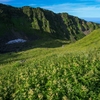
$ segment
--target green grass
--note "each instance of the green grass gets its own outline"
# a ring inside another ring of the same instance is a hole
[[[68,50],[72,51],[76,52],[74,51],[79,51],[77,52],[81,51],[82,51],[82,52],[91,50],[95,48],[95,49],[99,47],[100,47],[99,44],[100,46],[100,29],[96,30],[92,31],[94,32],[90,32],[92,33],[88,35],[82,39],[78,40],[77,42],[72,44],[68,46],[67,45]]]
[[[0,100],[100,100],[100,45],[99,47],[100,41],[100,29],[96,30],[87,36],[73,44],[65,44],[67,42],[59,40],[58,40],[41,43],[41,49],[39,45],[39,47],[25,51],[14,53],[0,54]],[[59,46],[55,48],[54,49],[55,44],[53,43],[59,44]],[[60,47],[61,43],[61,41],[64,45]]]

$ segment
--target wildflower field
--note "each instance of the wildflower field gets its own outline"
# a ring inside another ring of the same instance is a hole
[[[70,45],[65,45],[64,47],[48,48],[36,48],[25,51],[14,53],[0,54],[0,100],[100,100],[100,45],[99,47],[100,39],[100,30],[97,30],[92,33],[81,40],[77,42]]]

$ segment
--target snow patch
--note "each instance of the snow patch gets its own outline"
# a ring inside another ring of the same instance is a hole
[[[23,39],[14,39],[16,40],[11,40],[6,43],[6,44],[10,44],[19,43],[23,43],[27,41]]]

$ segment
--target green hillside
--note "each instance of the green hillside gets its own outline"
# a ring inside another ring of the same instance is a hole
[[[71,44],[67,44],[66,41],[57,40],[41,43],[42,47],[40,49],[40,46],[36,46],[36,48],[25,51],[14,53],[0,54],[0,100],[100,100],[100,44],[100,29],[94,31],[90,34],[75,43]],[[53,45],[55,46],[55,42],[57,45],[60,44],[59,47],[54,48]],[[63,46],[60,46],[62,42]],[[50,47],[47,46],[50,45]]]
[[[13,40],[19,38],[24,39],[28,41],[33,41],[37,40],[46,39],[48,40],[50,38],[55,39],[59,39],[66,40],[72,42],[74,42],[82,38],[94,30],[100,28],[100,24],[95,23],[91,22],[88,22],[84,20],[74,16],[70,15],[67,13],[55,13],[51,11],[44,9],[37,7],[39,8],[34,8],[27,6],[22,7],[18,8],[17,7],[13,7],[9,5],[0,4],[0,48],[0,52],[6,52],[10,51],[9,48],[10,47],[6,48],[7,46],[4,44],[11,40]],[[16,48],[21,48],[15,45],[10,48],[15,48],[15,49],[11,51],[16,51]],[[4,50],[6,51],[3,51]]]
[[[68,46],[68,50],[71,51],[77,51],[78,53],[78,49],[80,52],[80,50],[85,51],[89,51],[93,49],[93,48],[96,49],[97,47],[97,50],[100,46],[100,29],[96,30],[94,30],[94,31],[90,33],[92,34],[87,35],[87,36],[77,41],[77,42],[72,44]]]

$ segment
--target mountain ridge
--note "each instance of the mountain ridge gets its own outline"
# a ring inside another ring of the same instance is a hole
[[[28,41],[32,41],[45,38],[63,39],[66,40],[73,42],[80,39],[86,35],[88,34],[95,29],[100,28],[100,24],[95,23],[91,22],[88,22],[84,20],[74,16],[70,15],[67,13],[55,13],[49,10],[44,9],[37,7],[39,8],[34,8],[27,6],[26,6],[19,8],[14,7],[7,5],[0,4],[0,45],[5,45],[5,43],[11,40],[17,39],[20,38],[24,39]]]

